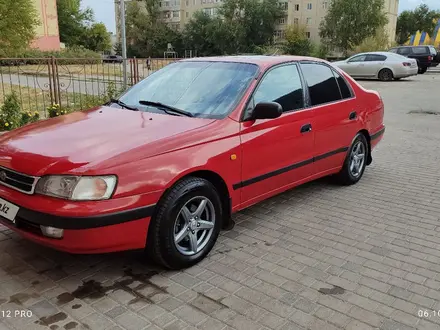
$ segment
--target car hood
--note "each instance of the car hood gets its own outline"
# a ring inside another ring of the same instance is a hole
[[[62,173],[71,174],[92,173],[100,169],[112,167],[137,159],[149,157],[181,147],[178,136],[188,134],[215,121],[211,119],[204,119],[136,111],[106,107],[100,107],[87,111],[77,112],[25,126],[0,136],[0,165],[27,174],[37,176]]]

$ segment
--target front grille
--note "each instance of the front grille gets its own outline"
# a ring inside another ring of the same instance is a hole
[[[0,184],[14,189],[27,194],[33,194],[34,192],[35,186],[38,178],[30,176],[20,173],[14,171],[0,166]]]

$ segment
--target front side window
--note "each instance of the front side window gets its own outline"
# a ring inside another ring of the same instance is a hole
[[[315,106],[341,100],[341,95],[338,84],[336,80],[332,70],[328,67],[324,65],[320,64],[310,63],[302,63],[301,68],[308,86],[310,96],[311,106]]]
[[[245,63],[194,61],[183,61],[170,64],[149,76],[145,79],[128,90],[120,99],[124,103],[138,108],[143,111],[148,111],[162,113],[159,109],[153,107],[140,105],[139,100],[157,102],[172,106],[191,113],[196,117],[220,119],[231,112],[256,75],[259,70],[257,65]]]
[[[359,56],[355,56],[351,58],[350,58],[348,62],[352,63],[353,62],[362,62],[366,60],[367,55],[357,55]]]
[[[300,109],[304,107],[304,100],[303,89],[297,65],[290,64],[277,67],[271,70],[264,76],[253,97],[255,105],[261,102],[278,102],[282,107],[284,112],[292,110]]]
[[[404,48],[399,48],[397,51],[398,54],[402,55],[406,55],[410,54],[411,50],[410,52],[410,48],[406,47],[402,47]]]

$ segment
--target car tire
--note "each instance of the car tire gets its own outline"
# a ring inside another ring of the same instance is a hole
[[[397,81],[401,80],[401,78],[394,78],[395,81]]]
[[[146,251],[150,258],[166,268],[177,270],[192,266],[205,258],[214,246],[222,227],[222,210],[221,200],[217,191],[212,183],[204,179],[196,177],[187,177],[175,184],[160,201],[149,225]],[[205,206],[201,212],[196,208],[200,208],[203,202]],[[208,229],[199,229],[205,227]]]
[[[389,69],[383,69],[379,72],[378,77],[381,81],[389,81],[393,80],[393,72]]]
[[[420,72],[420,74],[423,74],[427,72],[427,68],[422,68]]]
[[[354,139],[349,149],[341,171],[337,174],[335,178],[338,183],[342,185],[352,185],[357,183],[362,177],[364,173],[365,169],[367,165],[368,155],[369,149],[367,140],[364,134],[358,133]],[[358,157],[363,154],[363,158]],[[353,157],[356,155],[357,157]]]

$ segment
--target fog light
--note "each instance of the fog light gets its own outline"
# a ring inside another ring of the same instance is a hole
[[[42,226],[41,224],[40,228],[44,236],[54,238],[62,238],[64,230],[62,229],[46,226]]]

